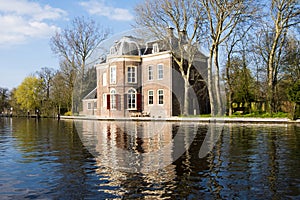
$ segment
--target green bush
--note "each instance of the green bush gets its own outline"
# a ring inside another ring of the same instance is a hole
[[[72,116],[72,112],[71,111],[67,111],[69,112],[64,113],[64,116]]]

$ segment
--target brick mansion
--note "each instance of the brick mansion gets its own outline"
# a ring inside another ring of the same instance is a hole
[[[97,87],[82,99],[83,110],[81,115],[95,115],[100,117],[115,118],[123,117],[144,116],[155,118],[160,118],[181,115],[184,103],[184,82],[173,56],[172,52],[159,40],[147,42],[132,36],[124,36],[112,45],[108,54],[103,62],[95,65],[97,77]],[[207,71],[207,57],[199,51],[197,56],[198,58],[192,68],[189,82],[191,83],[189,103],[189,113],[194,114],[198,114],[209,113],[209,101],[205,81],[201,81],[204,73]]]

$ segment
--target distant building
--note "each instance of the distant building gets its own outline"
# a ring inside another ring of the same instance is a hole
[[[147,116],[159,118],[174,116],[181,114],[183,107],[184,83],[173,57],[172,52],[168,50],[162,42],[158,41],[147,42],[145,43],[140,39],[130,36],[126,36],[115,42],[111,49],[104,62],[95,66],[97,71],[97,87],[83,99],[83,115],[97,115],[103,117],[120,117]],[[192,91],[197,98],[190,98],[190,109],[190,114],[209,113],[209,102],[206,88],[203,81],[198,81],[193,87]],[[192,71],[190,82],[194,82],[198,79],[202,79],[202,75],[198,74],[200,70],[206,72],[207,66],[207,58],[199,51],[199,58]]]

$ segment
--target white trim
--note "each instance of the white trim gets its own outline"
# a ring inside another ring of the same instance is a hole
[[[109,67],[108,63],[103,63],[101,64],[97,64],[95,65],[96,69],[103,70],[103,69],[107,69]]]
[[[110,65],[109,72],[110,84],[116,84],[117,82],[117,69],[116,65],[112,65],[111,67]],[[115,75],[114,77],[112,75],[112,74],[112,69],[115,69],[114,73],[115,72],[114,76]],[[115,79],[113,82],[112,79],[114,78]]]
[[[126,79],[126,83],[132,84],[136,84],[137,82],[137,66],[131,65],[127,66],[126,67],[126,75],[125,73]],[[128,82],[128,69],[130,68],[134,68],[135,80],[134,82]]]
[[[158,64],[157,65],[157,80],[163,80],[164,78],[164,70],[165,72],[164,68],[164,64],[160,63]],[[159,78],[159,74],[160,76],[159,72],[160,70],[159,66],[162,66],[162,78]]]
[[[102,75],[102,86],[107,86],[107,72],[104,72]]]
[[[127,106],[127,110],[137,110],[137,93],[136,89],[132,88],[128,89],[126,94],[127,96],[127,103],[126,101]],[[129,98],[128,99],[129,95],[129,91],[132,90],[134,91],[133,95],[134,93],[135,105],[134,103],[134,108],[129,108],[129,100],[128,102]]]
[[[107,56],[107,62],[110,63],[119,62],[126,61],[124,62],[130,61],[137,62],[141,62],[141,56],[135,56],[137,55],[133,56],[127,55],[128,56],[124,55],[122,56]]]
[[[170,51],[166,51],[164,52],[160,52],[155,54],[151,54],[145,55],[142,56],[143,62],[147,61],[151,61],[155,60],[164,59],[172,57],[171,53]]]
[[[102,96],[102,105],[103,103],[102,107],[104,108],[107,108],[107,93],[103,93]]]
[[[116,97],[117,93],[116,89],[112,88],[110,90],[109,96],[110,94],[110,110],[117,110],[117,95]],[[115,105],[114,103],[115,107],[113,108],[112,104],[113,106],[112,102],[113,103],[112,99],[113,95],[115,99]],[[114,91],[114,93],[111,92]]]
[[[153,43],[152,46],[152,53],[159,53],[159,47],[158,43]]]
[[[165,99],[164,101],[164,90],[162,89],[158,89],[157,92],[157,105],[163,105],[164,105]],[[163,93],[162,92],[163,99],[163,103],[161,104],[159,102],[159,98],[160,94],[159,96],[159,91],[162,91]]]
[[[154,90],[148,90],[147,99],[148,106],[153,106],[154,105]],[[150,97],[149,92],[152,91],[153,92],[152,95],[152,104],[149,104],[149,95]]]
[[[95,89],[97,93],[97,87],[90,92],[82,99],[83,101],[86,100],[93,100],[91,99],[87,99],[87,97],[93,93],[94,91],[95,93]],[[98,98],[93,98],[96,99]]]
[[[87,110],[97,110],[97,105],[96,107],[94,106],[96,102],[96,106],[97,104],[97,99],[92,99],[94,100],[87,101]],[[89,108],[89,104],[91,107],[92,108]]]
[[[147,68],[147,80],[149,81],[153,81],[154,79],[154,65],[148,65]],[[149,79],[149,68],[152,67],[152,79]]]

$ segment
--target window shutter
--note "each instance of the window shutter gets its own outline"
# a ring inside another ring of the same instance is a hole
[[[121,103],[120,99],[120,95],[118,94],[116,94],[116,108],[117,110],[121,110],[121,107],[120,103]]]
[[[107,99],[107,109],[110,110],[110,94],[108,94],[106,95]]]
[[[127,95],[128,94],[124,94],[124,109],[127,109],[128,108]]]
[[[137,99],[137,109],[138,111],[142,111],[142,95],[139,93],[136,94],[137,96],[136,95]]]

